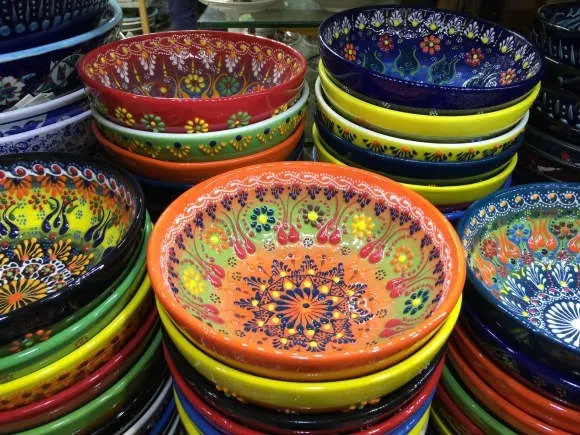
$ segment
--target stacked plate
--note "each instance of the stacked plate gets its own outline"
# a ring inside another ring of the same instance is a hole
[[[546,183],[524,185],[495,194],[473,205],[460,223],[458,230],[466,252],[469,281],[465,296],[466,302],[460,323],[453,333],[448,354],[448,365],[444,371],[435,406],[439,424],[461,433],[577,433],[580,420],[580,293],[579,285],[580,241],[580,184]]]
[[[138,14],[139,13],[135,13],[135,9],[128,9],[124,11],[124,15],[122,20],[121,29],[122,33],[126,36],[133,36],[142,34],[143,32],[141,20]],[[157,17],[159,13],[159,8],[153,8],[149,13],[148,11],[147,19],[151,30],[153,31],[157,23]]]
[[[318,106],[314,136],[319,160],[368,169],[402,182],[445,211],[463,211],[468,204],[493,192],[508,184],[518,158],[517,153],[529,115],[528,110],[539,93],[542,62],[540,53],[524,38],[499,26],[438,10],[395,7],[369,7],[345,11],[328,18],[320,27],[319,40],[321,60],[315,93]]]
[[[454,229],[438,211],[422,197],[389,179],[358,169],[313,162],[279,162],[242,168],[215,177],[193,187],[171,204],[157,222],[148,247],[148,267],[164,329],[164,350],[175,384],[179,412],[189,432],[252,433],[424,433],[428,411],[443,364],[443,348],[459,314],[465,272],[462,249]]]
[[[148,200],[163,209],[172,198],[195,183],[229,170],[254,163],[280,161],[296,156],[304,128],[304,119],[309,90],[304,83],[306,61],[298,51],[282,43],[249,35],[221,32],[187,31],[162,33],[131,38],[98,48],[83,58],[79,71],[88,89],[95,117],[94,132],[112,159],[140,176],[144,184],[152,186],[152,193],[160,183],[173,190],[172,194],[152,195]]]

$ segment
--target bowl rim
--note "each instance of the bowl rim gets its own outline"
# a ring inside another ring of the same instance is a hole
[[[332,56],[334,61],[345,62],[359,73],[365,74],[381,80],[391,81],[402,85],[425,89],[445,91],[445,92],[472,93],[482,94],[501,91],[505,92],[535,84],[542,78],[545,68],[542,54],[536,45],[521,34],[491,21],[444,9],[414,6],[364,6],[343,11],[326,18],[320,25],[318,31],[318,36],[319,44],[325,52]],[[322,36],[323,29],[335,20],[348,16],[352,16],[357,13],[365,11],[375,11],[378,9],[406,9],[426,11],[434,13],[443,13],[463,18],[504,30],[507,34],[514,37],[525,43],[532,48],[536,52],[540,64],[540,68],[534,76],[510,85],[500,87],[482,88],[468,88],[455,86],[435,85],[420,83],[376,73],[357,64],[347,61],[341,56],[330,46],[326,42]]]
[[[521,185],[495,192],[486,197],[474,202],[466,211],[457,226],[457,233],[462,240],[470,220],[476,215],[478,210],[485,208],[492,203],[497,201],[501,198],[510,198],[516,195],[524,195],[532,191],[542,193],[549,191],[558,192],[569,190],[576,191],[580,201],[580,183],[560,182],[547,182],[545,183],[534,183]],[[557,341],[549,334],[544,330],[536,327],[528,322],[523,322],[520,317],[516,316],[491,296],[488,290],[475,275],[467,260],[469,252],[467,248],[464,249],[467,276],[470,282],[479,295],[483,297],[491,306],[496,311],[514,321],[525,329],[530,333],[549,341],[552,345],[570,350],[580,355],[580,349],[566,343]]]
[[[66,118],[52,124],[46,125],[39,128],[30,129],[16,134],[0,137],[0,146],[10,143],[29,139],[34,137],[46,135],[56,131],[60,131],[72,125],[83,121],[91,117],[91,111],[88,110],[69,118]]]
[[[551,3],[545,4],[539,7],[536,12],[536,20],[545,28],[559,32],[561,32],[573,37],[580,37],[580,30],[572,30],[557,24],[551,23],[543,14],[544,11],[550,9],[566,7],[577,7],[579,6],[577,2],[562,2],[560,3]]]
[[[126,426],[124,429],[126,434],[136,434],[146,425],[153,416],[163,409],[165,409],[163,406],[166,399],[172,395],[172,378],[168,376],[168,379],[163,383],[158,395],[152,403],[150,403],[151,406],[142,414],[139,417],[131,426]]]
[[[440,383],[437,390],[436,395],[437,400],[441,402],[441,405],[445,408],[447,412],[467,429],[471,435],[485,435],[485,433],[470,420],[456,403],[455,403],[446,390]]]
[[[116,0],[109,0],[108,7],[112,12],[112,16],[106,21],[102,22],[94,28],[87,32],[59,41],[26,49],[3,54],[0,54],[0,64],[17,60],[46,54],[53,51],[63,49],[74,46],[87,41],[93,38],[103,35],[112,29],[121,22],[123,14],[122,8]]]
[[[77,67],[77,71],[85,86],[97,90],[105,95],[110,95],[120,99],[131,99],[133,104],[142,104],[144,107],[154,105],[160,102],[185,105],[205,105],[210,106],[216,104],[246,102],[272,95],[285,90],[299,88],[302,84],[307,68],[306,58],[296,49],[280,42],[267,38],[255,35],[248,35],[215,30],[182,30],[151,33],[146,35],[141,35],[123,39],[100,46],[92,50],[83,57]],[[95,79],[90,78],[84,68],[98,55],[109,49],[116,48],[120,45],[133,42],[146,40],[157,37],[161,38],[187,34],[194,35],[205,34],[209,37],[220,38],[226,40],[240,40],[249,42],[258,41],[271,48],[278,48],[297,59],[300,67],[298,71],[289,79],[275,86],[249,94],[204,99],[168,98],[153,97],[140,95],[106,86]]]
[[[276,162],[255,165],[241,168],[219,175],[195,185],[177,198],[167,207],[157,220],[155,228],[150,237],[147,254],[147,266],[153,289],[176,322],[203,343],[211,343],[215,353],[222,355],[243,355],[247,363],[267,362],[267,367],[289,367],[299,363],[305,369],[314,369],[326,372],[335,370],[347,361],[349,366],[365,365],[396,354],[427,336],[441,326],[452,311],[461,296],[466,274],[465,264],[461,242],[453,227],[441,212],[422,196],[408,188],[385,177],[355,168],[338,166],[328,163],[302,162]],[[450,284],[446,295],[429,318],[385,341],[371,350],[340,354],[331,354],[317,353],[315,357],[300,355],[290,355],[286,352],[266,352],[255,347],[247,346],[243,339],[236,337],[226,337],[210,330],[192,316],[174,299],[168,295],[159,257],[166,231],[172,226],[176,217],[198,196],[214,189],[222,183],[234,179],[244,179],[249,174],[258,174],[266,172],[278,173],[282,171],[297,173],[305,171],[333,176],[341,176],[348,175],[354,179],[363,179],[369,183],[402,196],[429,215],[431,223],[437,226],[449,249],[450,260],[456,263],[449,273]]]

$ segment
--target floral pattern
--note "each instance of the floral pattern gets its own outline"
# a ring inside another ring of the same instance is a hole
[[[130,127],[134,125],[135,121],[132,114],[128,112],[126,108],[121,107],[117,107],[115,110],[115,116],[121,123],[126,125]]]
[[[466,55],[466,57],[465,61],[468,65],[472,67],[476,67],[480,65],[481,63],[485,58],[485,56],[483,52],[480,48],[474,49],[476,48],[472,48]]]
[[[155,132],[161,132],[165,131],[165,124],[159,116],[152,114],[145,114],[141,120],[141,122],[146,128],[148,130]]]
[[[0,79],[0,107],[11,103],[15,103],[19,101],[22,95],[22,92],[24,87],[24,83],[12,76],[5,76]]]
[[[224,97],[232,96],[237,94],[241,91],[242,87],[241,83],[236,77],[232,76],[224,76],[218,80],[216,84],[216,88],[220,96],[226,96]]]
[[[440,38],[434,35],[431,35],[424,37],[422,42],[420,44],[421,50],[422,48],[423,53],[434,54],[439,51],[440,51]]]
[[[199,95],[206,87],[206,82],[204,77],[198,74],[188,74],[184,80],[185,86],[191,93]]]
[[[204,133],[209,131],[209,124],[204,120],[200,118],[197,117],[192,120],[189,120],[185,126],[184,127],[187,133]]]
[[[248,125],[250,122],[250,115],[246,112],[238,112],[236,113],[231,115],[227,122],[229,128],[233,129],[239,127]]]

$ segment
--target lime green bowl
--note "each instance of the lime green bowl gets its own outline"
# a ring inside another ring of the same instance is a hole
[[[148,215],[146,219],[145,236],[141,242],[139,250],[135,253],[136,259],[128,265],[123,275],[113,284],[115,290],[97,304],[91,303],[92,310],[83,309],[83,317],[75,317],[74,321],[59,329],[61,323],[52,329],[52,335],[44,341],[36,342],[17,353],[6,354],[6,348],[2,351],[4,355],[0,357],[0,383],[7,382],[33,372],[63,357],[82,344],[88,341],[110,323],[125,306],[140,286],[146,273],[146,254],[147,242],[152,226]],[[21,345],[26,345],[29,338],[25,338]]]

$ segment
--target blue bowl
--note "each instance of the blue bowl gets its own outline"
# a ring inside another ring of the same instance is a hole
[[[323,117],[316,111],[315,119],[318,130],[323,141],[337,153],[341,158],[352,162],[361,167],[395,176],[417,178],[432,181],[428,184],[438,184],[433,180],[458,180],[462,178],[471,178],[494,171],[509,161],[517,151],[523,142],[523,134],[517,137],[512,146],[496,155],[473,161],[450,162],[440,161],[424,161],[408,159],[376,153],[371,150],[356,146],[337,136],[325,125]]]
[[[530,357],[527,353],[519,349],[517,345],[503,337],[500,329],[493,324],[487,324],[478,316],[477,311],[469,304],[464,304],[461,321],[478,347],[506,372],[543,396],[547,396],[567,406],[580,406],[580,382],[574,380],[566,373],[559,373],[549,366],[544,365]]]
[[[461,110],[498,106],[521,97],[531,90],[541,78],[543,70],[542,57],[538,50],[522,36],[492,23],[441,10],[397,7],[368,7],[348,10],[332,16],[322,23],[319,30],[320,56],[329,73],[348,88],[362,94],[388,103],[430,109]]]
[[[34,95],[51,92],[58,96],[82,87],[82,83],[76,72],[76,66],[82,55],[95,48],[117,38],[119,28],[122,17],[122,10],[116,0],[109,0],[109,5],[102,21],[98,26],[85,33],[60,41],[32,48],[0,55],[0,112],[11,107],[27,94]]]

